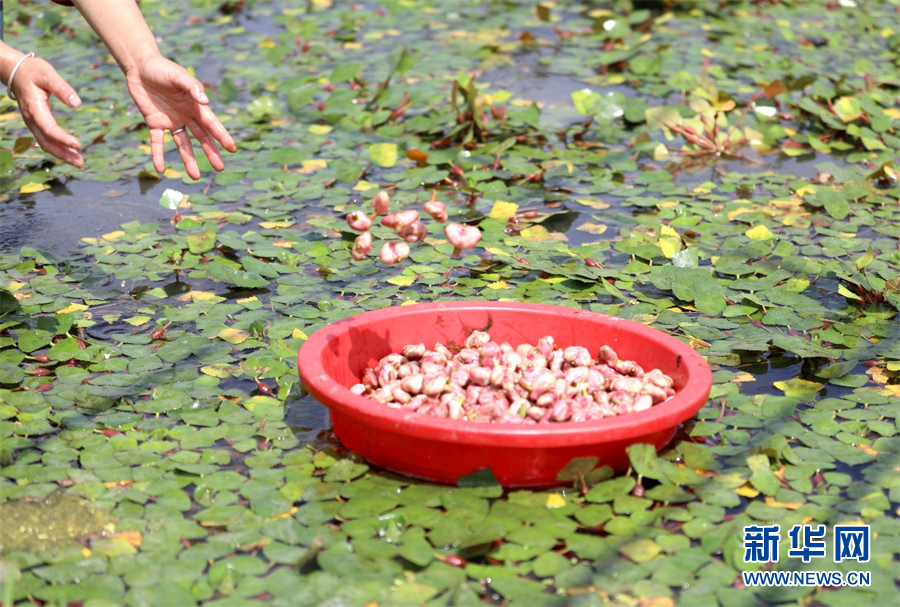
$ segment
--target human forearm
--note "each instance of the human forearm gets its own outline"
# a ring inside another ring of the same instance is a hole
[[[1,41],[0,42],[0,80],[4,84],[8,84],[10,74],[16,64],[24,54]]]
[[[126,74],[137,68],[149,59],[160,55],[156,41],[134,0],[75,0],[74,5],[101,39],[110,51],[121,69]]]

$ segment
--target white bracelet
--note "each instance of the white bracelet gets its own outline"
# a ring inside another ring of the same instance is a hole
[[[27,58],[31,57],[35,57],[35,52],[30,52],[19,59],[12,70],[7,84],[7,95],[11,100],[16,100],[16,97],[11,87],[13,83],[14,78],[18,70],[21,65]]]

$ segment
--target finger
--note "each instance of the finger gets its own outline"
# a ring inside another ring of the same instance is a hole
[[[193,125],[191,128],[192,133],[194,133],[199,142],[213,169],[219,172],[223,171],[225,167],[224,163],[215,140],[210,133],[198,125]]]
[[[209,101],[208,97],[205,93],[203,85],[195,79],[194,84],[191,88],[191,94],[195,101],[203,105],[208,105]]]
[[[195,158],[190,136],[186,130],[184,130],[173,135],[173,137],[188,175],[194,180],[198,180],[201,176],[198,165]]]
[[[37,131],[33,131],[37,142],[44,151],[63,161],[80,169],[84,168],[84,162],[83,158],[76,149],[58,143],[52,140],[45,138],[44,134]]]
[[[219,120],[213,110],[208,107],[201,107],[199,122],[227,151],[234,153],[237,149],[235,142]]]
[[[81,105],[81,100],[75,91],[56,71],[51,69],[48,73],[43,74],[40,84],[44,89],[49,91],[69,107],[76,108]]]
[[[158,173],[163,173],[165,168],[164,155],[164,133],[162,129],[150,129],[151,156],[154,168]]]
[[[205,93],[203,85],[195,78],[188,73],[183,67],[172,71],[172,82],[179,88],[189,93],[193,100],[202,105],[207,105],[210,101]]]
[[[45,141],[52,142],[60,146],[77,150],[81,149],[81,143],[77,138],[58,126],[46,99],[23,101],[23,115],[29,128],[38,140],[38,134]]]

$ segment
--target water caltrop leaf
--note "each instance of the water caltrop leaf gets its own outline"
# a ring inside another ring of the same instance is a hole
[[[629,558],[637,563],[644,563],[656,557],[661,551],[661,547],[655,542],[649,539],[640,539],[621,546],[619,550]]]
[[[600,235],[606,232],[609,226],[603,224],[591,222],[586,222],[575,229],[586,232],[591,234]]]
[[[224,328],[217,335],[218,337],[231,344],[238,344],[242,343],[248,339],[250,335],[250,332],[232,328]]]
[[[482,469],[467,475],[462,476],[457,479],[457,487],[500,487],[499,482],[496,477],[490,469]]]
[[[192,233],[187,236],[189,249],[193,254],[199,254],[214,248],[216,241],[216,232],[209,230]]]
[[[671,258],[681,250],[682,245],[681,238],[678,232],[669,226],[662,226],[660,229],[660,235],[657,244],[667,258]]]
[[[746,235],[753,240],[761,241],[774,238],[774,235],[765,224],[760,224],[746,231]]]
[[[650,444],[637,443],[629,446],[627,450],[628,456],[632,466],[637,473],[645,477],[660,480],[666,480],[666,476],[663,467],[663,462],[660,461],[657,455],[656,448]]]
[[[630,477],[621,477],[599,483],[592,488],[585,496],[585,501],[600,503],[613,501],[616,497],[627,494],[633,489],[636,484],[635,478]]]
[[[369,156],[372,163],[385,168],[392,168],[396,163],[398,155],[398,148],[396,144],[390,143],[376,143],[369,146]]]
[[[514,217],[518,209],[518,204],[498,200],[494,202],[494,204],[488,216],[495,219],[508,219]]]
[[[774,386],[785,393],[789,397],[796,397],[808,400],[813,400],[816,394],[822,387],[821,383],[805,380],[801,378],[793,378],[786,381],[779,381],[773,382]]]
[[[575,458],[568,463],[565,467],[557,476],[557,480],[562,482],[567,481],[572,481],[577,480],[590,472],[596,467],[599,462],[599,457],[585,457]]]
[[[44,190],[49,189],[50,186],[44,183],[26,183],[20,187],[20,193],[25,194],[35,193],[40,192]]]
[[[22,381],[25,377],[25,372],[17,366],[6,362],[0,361],[0,383],[5,383],[16,384]]]

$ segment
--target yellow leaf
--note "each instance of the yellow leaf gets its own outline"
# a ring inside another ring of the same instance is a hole
[[[809,185],[807,186],[803,186],[797,189],[795,194],[802,197],[809,193],[816,193],[816,190],[814,186]]]
[[[232,328],[225,328],[218,333],[217,336],[227,342],[233,344],[239,344],[244,342],[250,336],[249,332]]]
[[[504,256],[510,256],[510,254],[497,247],[486,247],[485,250],[493,254],[493,255]]]
[[[252,296],[247,298],[237,299],[235,303],[243,305],[244,304],[246,304],[258,301],[258,299],[256,296]]]
[[[303,174],[308,174],[322,169],[327,168],[328,164],[326,160],[320,159],[315,159],[313,160],[306,160],[302,162],[302,167],[296,171]]]
[[[277,514],[272,518],[287,518],[291,517],[299,511],[299,507],[293,506],[287,511]]]
[[[80,239],[82,240],[80,241],[90,244],[96,245],[100,243],[100,239],[91,237],[85,237]]]
[[[296,241],[289,241],[285,239],[279,238],[272,243],[272,245],[281,248],[292,248]]]
[[[753,498],[759,495],[759,491],[754,488],[748,484],[745,484],[735,489],[734,488],[735,493],[744,497]]]
[[[346,49],[354,50],[358,50],[362,48],[362,44],[358,42],[347,42],[342,46]]]
[[[258,43],[259,48],[270,49],[275,47],[276,45],[275,41],[268,37]]]
[[[82,556],[86,558],[88,558],[92,555],[92,551],[88,548],[86,547],[82,547],[81,552]]]
[[[409,299],[404,301],[399,305],[403,306],[412,305],[419,303],[415,300],[414,300]]]
[[[746,372],[742,371],[737,373],[735,377],[731,379],[732,382],[737,383],[751,382],[756,380],[756,377]]]
[[[540,281],[550,284],[555,284],[567,280],[567,278],[562,276],[555,276],[557,277],[539,278]]]
[[[873,449],[871,446],[863,444],[857,444],[857,448],[866,453],[873,456],[877,456],[879,452]]]
[[[487,283],[486,287],[495,290],[505,289],[509,289],[514,288],[505,282],[507,281],[501,279],[501,280],[491,283]]]
[[[361,180],[351,189],[364,192],[373,189],[380,187],[376,184],[372,183],[365,180]]]
[[[704,341],[689,335],[688,335],[690,346],[696,349],[710,348],[710,344]]]
[[[139,531],[122,531],[114,534],[115,537],[120,537],[126,540],[130,544],[135,547],[140,547],[142,543],[142,533]]]
[[[554,238],[548,230],[541,225],[533,225],[521,231],[520,234],[525,241],[542,241],[553,240]]]
[[[546,504],[545,504],[547,508],[555,509],[564,507],[566,504],[566,499],[561,495],[557,493],[552,493],[547,496]]]
[[[714,57],[714,53],[708,49],[707,48],[703,48],[702,50],[701,48],[701,54],[705,56],[710,58]]]
[[[590,197],[582,198],[576,200],[577,203],[599,210],[603,210],[607,209],[611,207],[611,205],[599,199]]]
[[[412,284],[415,280],[412,276],[401,275],[390,279],[385,282],[398,286],[408,286]]]
[[[586,222],[577,228],[577,230],[586,232],[592,234],[598,235],[603,234],[607,230],[607,226],[604,224],[595,223],[591,222]]]
[[[102,235],[101,238],[107,241],[112,242],[119,240],[122,236],[126,235],[124,231],[118,230],[120,231],[115,231]]]
[[[843,296],[848,298],[857,300],[861,301],[860,297],[848,289],[841,283],[838,287],[838,293]]]
[[[28,183],[21,186],[20,193],[26,194],[31,193],[36,193],[44,190],[49,189],[49,186],[43,183]]]
[[[682,246],[681,238],[677,231],[669,226],[662,226],[660,229],[660,236],[657,242],[657,244],[667,258],[670,258],[681,250]]]
[[[13,293],[21,289],[26,284],[24,283],[13,280],[7,286],[8,290]]]
[[[488,216],[495,219],[508,219],[515,216],[518,209],[518,204],[497,200],[494,204]]]
[[[752,228],[745,233],[748,237],[754,240],[760,241],[769,239],[774,238],[774,234],[770,231],[768,227],[764,225],[759,225]]]
[[[900,398],[900,385],[895,384],[884,386],[880,391],[883,395],[887,396],[891,396],[895,397]]]
[[[896,120],[900,120],[900,109],[894,108],[884,109],[884,113],[890,117]]]
[[[745,207],[740,207],[732,211],[727,214],[729,221],[733,221],[735,217],[741,214],[745,213],[754,212],[756,209]]]
[[[312,133],[318,135],[325,135],[329,133],[333,130],[333,126],[318,124],[314,124],[309,126],[307,130]]]
[[[800,508],[804,505],[804,502],[781,502],[777,501],[774,497],[768,496],[764,499],[767,506],[775,508],[780,508],[792,510],[796,510]]]
[[[123,321],[133,326],[140,326],[150,321],[152,317],[146,316],[137,316]]]
[[[277,221],[273,222],[261,222],[260,227],[267,229],[286,228],[292,226],[296,222],[290,221]]]
[[[236,365],[231,365],[224,363],[216,363],[199,368],[201,372],[207,375],[221,379],[229,377],[240,371],[240,367]]]
[[[660,162],[664,161],[669,158],[670,153],[668,147],[663,143],[658,143],[654,148],[652,152],[652,157],[654,161]]]
[[[81,310],[85,310],[89,307],[86,305],[74,303],[70,303],[69,305],[62,309],[57,311],[56,314],[70,313]]]
[[[658,318],[658,314],[636,314],[629,319],[638,323],[649,326],[656,322]]]
[[[186,172],[182,171],[178,171],[174,169],[170,168],[166,168],[163,174],[165,178],[172,179],[180,179],[186,175]]]
[[[214,293],[197,290],[195,291],[191,291],[175,298],[181,301],[211,301],[215,302],[224,301],[224,298],[219,297]]]
[[[309,339],[307,335],[303,330],[295,328],[292,331],[291,337],[295,339],[305,339],[303,340]]]

